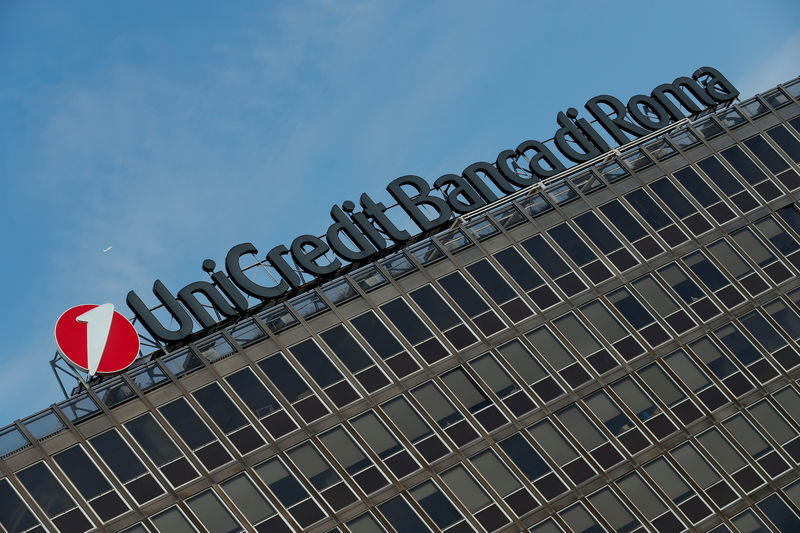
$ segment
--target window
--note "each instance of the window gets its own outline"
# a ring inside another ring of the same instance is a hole
[[[432,461],[450,452],[439,437],[435,434],[424,420],[414,409],[402,395],[381,405],[384,411],[408,440],[413,444],[426,460]],[[445,416],[440,423],[448,423],[445,412],[454,408],[448,403],[441,412],[435,413]]]
[[[470,514],[488,531],[493,531],[506,524],[510,521],[470,474],[464,466],[458,465],[442,473],[441,478],[456,497],[467,509]]]
[[[39,525],[38,521],[9,483],[7,479],[2,479],[0,482],[0,524],[8,531],[14,533],[21,533]]]
[[[174,488],[182,485],[200,476],[149,412],[142,416],[126,422],[124,425],[144,451]]]
[[[287,508],[294,519],[304,528],[309,526],[325,517],[324,513],[309,495],[307,491],[285,467],[278,457],[276,457],[254,467],[254,471],[281,503]]]
[[[573,270],[552,248],[541,235],[537,235],[522,242],[522,246],[556,284],[564,291],[567,296],[572,296],[586,289],[585,285],[573,271]]]
[[[581,457],[571,444],[549,420],[546,419],[528,428],[528,430],[533,438],[544,450],[553,462],[558,465],[567,476],[577,485],[589,479],[595,475],[595,471],[585,459]]]
[[[466,280],[460,272],[455,272],[437,280],[439,283],[462,310],[469,316],[480,331],[487,336],[491,335],[506,328],[506,326],[494,310],[490,309],[488,305],[473,287]]]
[[[613,276],[608,269],[589,247],[585,244],[573,229],[567,223],[563,223],[552,228],[547,231],[550,236],[557,244],[575,263],[589,278],[595,285]]]
[[[649,184],[650,189],[655,193],[675,216],[682,221],[689,230],[695,235],[700,235],[710,230],[713,227],[697,209],[669,179],[665,177],[653,182]]]
[[[220,483],[220,487],[237,508],[245,517],[248,523],[256,527],[260,532],[265,530],[289,533],[290,529],[277,516],[274,508],[251,480],[246,473],[241,473]]]
[[[461,368],[457,368],[440,377],[446,386],[456,397],[464,408],[474,416],[488,433],[509,422],[498,408],[493,404],[491,399],[487,396]]]
[[[550,307],[559,301],[559,297],[547,286],[539,275],[534,269],[515,248],[511,247],[494,254],[495,258],[510,276],[528,295],[540,309],[545,309]]]
[[[717,506],[723,508],[734,502],[738,496],[699,452],[689,442],[671,450],[669,454],[681,468],[683,473],[694,481]]]
[[[419,468],[416,462],[374,413],[370,411],[353,419],[351,423],[355,430],[372,450],[386,465],[397,478],[402,478]]]
[[[347,486],[338,473],[332,468],[328,462],[310,442],[306,442],[289,450],[287,454],[292,461],[319,493],[331,506],[335,510],[339,510],[356,501],[356,496]]]
[[[196,533],[197,531],[190,523],[183,514],[177,507],[173,507],[156,515],[151,518],[152,522],[160,533]]]
[[[716,157],[712,156],[696,163],[708,177],[711,181],[719,187],[742,212],[747,212],[758,207],[758,203],[752,196],[723,164]]]
[[[716,306],[707,296],[699,286],[690,278],[685,273],[677,264],[673,262],[661,268],[657,271],[660,277],[665,283],[665,285],[670,287],[681,300],[691,308],[703,321],[707,321],[711,318],[720,314],[720,310]]]
[[[52,456],[52,457],[104,523],[120,515],[128,510],[128,506],[95,465],[79,444]],[[7,527],[11,532],[15,529]]]
[[[587,381],[592,377],[589,374],[554,335],[544,325],[526,334],[527,339],[530,341],[542,359],[548,362],[571,386],[575,387]]]
[[[362,347],[343,326],[340,325],[319,334],[325,342],[368,392],[372,393],[388,385],[389,381],[379,368]]]
[[[640,523],[609,488],[605,488],[588,497],[588,499],[598,513],[603,516],[615,531],[620,532],[625,532],[635,530]]]
[[[298,427],[261,381],[250,368],[244,368],[225,377],[226,381],[247,406],[261,421],[269,432],[276,438],[285,435]]]
[[[639,330],[647,342],[652,346],[657,346],[665,342],[670,338],[666,331],[657,323],[650,313],[633,295],[629,290],[623,287],[607,295],[608,299],[611,303],[635,329]]]
[[[430,284],[410,292],[410,296],[437,327],[453,345],[458,351],[477,342],[477,338],[471,333],[469,329]]]
[[[766,282],[762,279],[727,241],[723,239],[705,246],[710,253],[727,272],[740,283],[752,297],[763,292],[769,288]]]
[[[419,365],[415,362],[389,330],[371,310],[366,313],[351,319],[351,323],[371,347],[399,378],[409,375],[420,369]]]
[[[48,517],[59,530],[78,533],[92,529],[92,525],[64,488],[43,462],[39,462],[16,473],[18,479]]]
[[[381,309],[395,326],[420,354],[427,363],[431,364],[447,356],[448,352],[442,344],[433,335],[427,327],[402,299],[399,298],[380,306]]]
[[[340,408],[357,400],[360,396],[347,381],[344,376],[316,344],[313,340],[309,339],[289,348],[290,352],[333,402],[336,406]]]
[[[231,456],[219,442],[213,434],[184,398],[180,398],[163,406],[158,409],[182,439],[187,446],[193,450],[195,454],[205,467],[210,471],[232,460]]]
[[[443,529],[449,527],[457,522],[462,521],[462,526],[466,526],[462,516],[449,500],[436,485],[433,481],[428,480],[409,490],[409,494],[413,497],[438,527]]]
[[[681,258],[684,262],[695,275],[704,283],[706,287],[718,297],[726,307],[731,308],[745,301],[743,297],[736,288],[732,286],[728,280],[719,270],[715,265],[704,256],[699,250]]]
[[[470,365],[477,375],[496,396],[501,399],[506,406],[514,415],[518,417],[532,410],[536,407],[534,403],[491,353],[487,353],[470,361]]]
[[[581,230],[597,247],[620,272],[624,271],[638,264],[637,259],[628,251],[616,237],[597,216],[594,212],[588,212],[573,219]]]
[[[596,393],[585,399],[585,403],[592,412],[608,430],[611,434],[615,436],[631,454],[637,453],[650,445],[650,440],[634,424],[628,416],[611,398],[604,390]]]
[[[361,449],[348,434],[342,426],[338,426],[319,436],[321,442],[365,493],[369,494],[389,484],[384,477],[369,458],[363,453]]]
[[[712,188],[704,181],[700,177],[691,167],[687,167],[673,173],[677,180],[711,216],[718,224],[722,224],[732,219],[737,215],[726,205]]]
[[[244,530],[236,521],[228,510],[221,502],[213,490],[209,489],[185,501],[194,514],[210,533],[236,533]]]
[[[538,504],[509,469],[504,461],[499,458],[494,450],[490,448],[471,457],[470,461],[489,485],[511,508],[517,516],[521,516],[536,508]]]
[[[326,415],[329,411],[297,372],[286,360],[283,355],[279,353],[263,360],[258,363],[259,366],[286,399],[297,411],[303,420],[310,422]]]
[[[217,383],[213,383],[200,389],[193,391],[192,394],[210,417],[227,436],[240,453],[245,454],[264,445],[264,440],[253,427]]]
[[[685,311],[681,309],[675,301],[659,283],[654,276],[649,274],[632,282],[633,288],[642,296],[641,300],[649,303],[658,315],[663,318],[676,333],[681,334],[695,327],[696,323]]]
[[[164,492],[157,482],[116,431],[113,429],[89,439],[89,442],[105,463],[135,499],[140,504],[150,501]]]
[[[625,195],[626,200],[653,229],[666,241],[668,245],[673,247],[685,242],[688,238],[683,232],[653,199],[648,194],[644,189],[638,189]]]
[[[514,340],[498,348],[501,355],[521,378],[526,383],[531,386],[536,394],[546,402],[556,398],[564,393],[563,389],[543,367],[525,346],[518,340]]]
[[[758,236],[749,228],[746,227],[730,235],[737,244],[738,244],[757,266],[761,268],[775,284],[779,284],[792,277],[791,273],[764,244]]]
[[[557,418],[566,428],[577,442],[590,453],[603,469],[607,469],[623,460],[623,457],[606,438],[603,434],[578,406],[571,406],[556,413]]]
[[[418,533],[430,530],[420,519],[401,496],[397,496],[377,506],[380,511],[398,533]]]
[[[488,261],[484,259],[467,267],[468,272],[477,282],[479,287],[486,291],[489,296],[503,311],[514,323],[518,322],[532,315],[533,311],[524,302],[517,294],[518,293],[514,290]]]

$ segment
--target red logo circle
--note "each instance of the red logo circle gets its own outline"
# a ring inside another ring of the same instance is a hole
[[[138,355],[140,346],[138,334],[128,319],[114,309],[112,304],[78,305],[64,312],[59,318],[55,327],[55,339],[59,351],[66,359],[79,368],[88,372],[91,377],[96,373],[112,373],[119,372],[131,365]]]

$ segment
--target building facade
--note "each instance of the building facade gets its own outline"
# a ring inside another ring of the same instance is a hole
[[[556,532],[800,531],[800,220],[800,77],[758,96],[691,121],[686,119],[576,168],[544,187],[531,187],[462,218],[450,229],[163,356],[143,359],[124,374],[104,380],[43,411],[0,430],[0,530],[14,533],[116,531],[132,533],[235,532]]]

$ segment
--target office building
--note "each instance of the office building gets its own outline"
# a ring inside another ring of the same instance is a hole
[[[800,77],[757,96],[666,127],[457,219],[448,229],[225,326],[157,357],[146,357],[121,375],[100,379],[52,407],[0,430],[0,530],[10,532],[282,532],[556,532],[800,531],[800,205]]]

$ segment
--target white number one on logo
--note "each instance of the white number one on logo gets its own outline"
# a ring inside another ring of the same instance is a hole
[[[91,377],[97,372],[109,335],[112,322],[114,315],[114,305],[110,303],[106,303],[93,308],[75,318],[77,321],[87,324],[87,362],[88,376]]]

